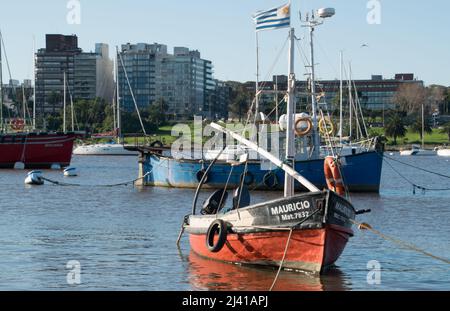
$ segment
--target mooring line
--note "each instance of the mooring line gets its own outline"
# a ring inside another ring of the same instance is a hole
[[[416,194],[416,189],[417,189],[421,190],[424,194],[426,191],[450,191],[450,188],[428,188],[417,184],[413,182],[408,178],[398,171],[387,159],[389,159],[397,162],[425,172],[446,178],[450,178],[450,176],[449,176],[434,172],[414,166],[403,162],[392,158],[391,157],[380,155],[377,151],[377,153],[388,166],[397,174],[403,179],[413,186],[413,194]]]
[[[133,180],[125,182],[115,184],[99,185],[88,185],[76,184],[61,182],[42,177],[41,176],[42,180],[46,181],[58,186],[71,187],[94,187],[109,188],[113,187],[126,186],[130,184],[134,184],[134,183],[147,177],[151,172],[149,172],[143,176]]]
[[[394,158],[384,155],[383,156],[383,157],[399,163],[416,169],[425,172],[439,176],[445,178],[450,179],[450,176],[429,170],[410,164],[404,162]]]
[[[442,257],[437,256],[433,254],[421,249],[414,245],[395,238],[386,235],[377,230],[373,229],[369,224],[365,223],[360,223],[354,220],[349,220],[361,230],[368,230],[386,240],[398,245],[432,258],[438,260],[447,264],[450,264],[450,260]]]
[[[293,232],[293,228],[290,228],[290,230],[284,253],[278,270],[274,280],[271,286],[269,291],[273,291],[274,288],[277,282],[286,258],[288,249],[289,247]]]

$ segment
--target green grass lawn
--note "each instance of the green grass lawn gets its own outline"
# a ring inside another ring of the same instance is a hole
[[[425,134],[425,145],[438,145],[449,144],[449,140],[447,134],[440,133],[440,129],[433,129],[433,134]],[[397,144],[401,145],[422,144],[421,139],[419,133],[415,133],[408,131],[405,137],[397,138]],[[372,134],[384,135],[384,128],[373,128],[370,130]],[[393,143],[393,137],[387,137],[389,141],[388,145]]]

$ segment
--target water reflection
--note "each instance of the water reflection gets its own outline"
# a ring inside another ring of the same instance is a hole
[[[274,280],[277,271],[273,269],[236,265],[206,259],[199,256],[191,251],[188,257],[188,261],[189,281],[193,290],[246,291],[265,291],[269,290]],[[318,277],[298,272],[283,271],[280,275],[274,290],[279,291],[344,291],[351,290],[346,276],[337,268],[332,268],[325,276]]]

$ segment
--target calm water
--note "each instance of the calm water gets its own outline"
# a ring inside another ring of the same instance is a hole
[[[0,290],[268,290],[274,278],[276,271],[243,267],[204,260],[190,253],[187,238],[183,239],[180,251],[175,244],[183,216],[189,213],[194,191],[187,190],[150,188],[136,189],[132,187],[104,188],[92,186],[98,184],[110,184],[134,179],[137,174],[137,160],[132,157],[75,157],[73,163],[79,170],[80,176],[69,181],[91,186],[81,187],[61,187],[48,184],[41,187],[28,187],[23,184],[26,171],[0,171]],[[449,265],[399,247],[368,232],[357,231],[334,270],[319,279],[294,272],[282,272],[277,286],[277,290],[450,290],[450,272]],[[371,208],[373,212],[360,218],[384,233],[412,243],[442,257],[450,258],[450,191],[412,195],[412,188],[386,165],[383,172],[383,188],[380,195],[353,195],[352,199],[358,209]],[[450,189],[450,180],[436,177],[393,163],[405,176],[425,186]],[[433,157],[401,158],[407,162],[450,175],[450,163],[448,159]],[[81,263],[81,285],[67,285],[67,264],[71,259]],[[377,260],[382,268],[380,285],[369,285],[366,280],[368,271],[367,262]],[[46,171],[44,176],[57,180],[64,180],[60,172]],[[255,193],[254,200],[272,197],[277,194]]]

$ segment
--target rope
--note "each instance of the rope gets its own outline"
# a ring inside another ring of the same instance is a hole
[[[295,227],[299,226],[307,221],[319,212],[322,210],[318,208],[310,215],[295,225],[288,229],[290,231],[286,245],[282,260],[281,261],[280,265],[274,280],[271,287],[269,291],[273,290],[277,282],[282,269],[285,261],[292,236],[293,231]],[[280,228],[273,227],[268,227],[265,229],[272,230],[280,230]]]
[[[394,238],[386,235],[374,229],[369,225],[364,223],[360,223],[354,220],[349,219],[353,224],[358,226],[360,230],[368,230],[386,240],[403,247],[416,252],[437,260],[447,264],[450,264],[450,260],[442,257],[437,256],[426,251],[421,249],[414,245]]]
[[[450,176],[445,175],[420,168],[410,164],[405,163],[399,160],[386,156],[382,156],[377,152],[378,155],[383,158],[383,161],[387,164],[388,164],[391,169],[403,179],[413,186],[413,194],[416,194],[416,189],[421,190],[424,195],[427,191],[430,192],[446,191],[450,191],[450,188],[428,188],[417,184],[412,181],[401,173],[389,162],[386,160],[388,159],[392,160],[413,168],[432,174],[442,177],[446,178],[450,178]]]
[[[153,172],[149,172],[143,176],[138,178],[131,181],[124,182],[115,184],[99,185],[88,185],[74,184],[61,182],[42,177],[41,176],[42,180],[46,181],[58,186],[62,186],[67,187],[67,186],[78,187],[92,187],[107,188],[123,186],[126,186],[130,184],[133,184],[138,181],[144,179],[150,174]]]
[[[415,166],[411,164],[406,163],[397,159],[389,157],[389,156],[384,155],[384,158],[386,158],[399,163],[403,164],[403,165],[411,167],[416,169],[419,170],[426,172],[430,174],[434,174],[434,175],[449,179],[450,179],[450,176],[448,175],[443,174],[439,173],[429,170]]]
[[[275,286],[281,272],[282,268],[283,265],[287,255],[287,253],[290,243],[293,231],[293,228],[291,228],[289,234],[285,249],[282,260],[281,261],[280,266],[278,270],[275,278],[269,290],[270,291],[272,291]]]

